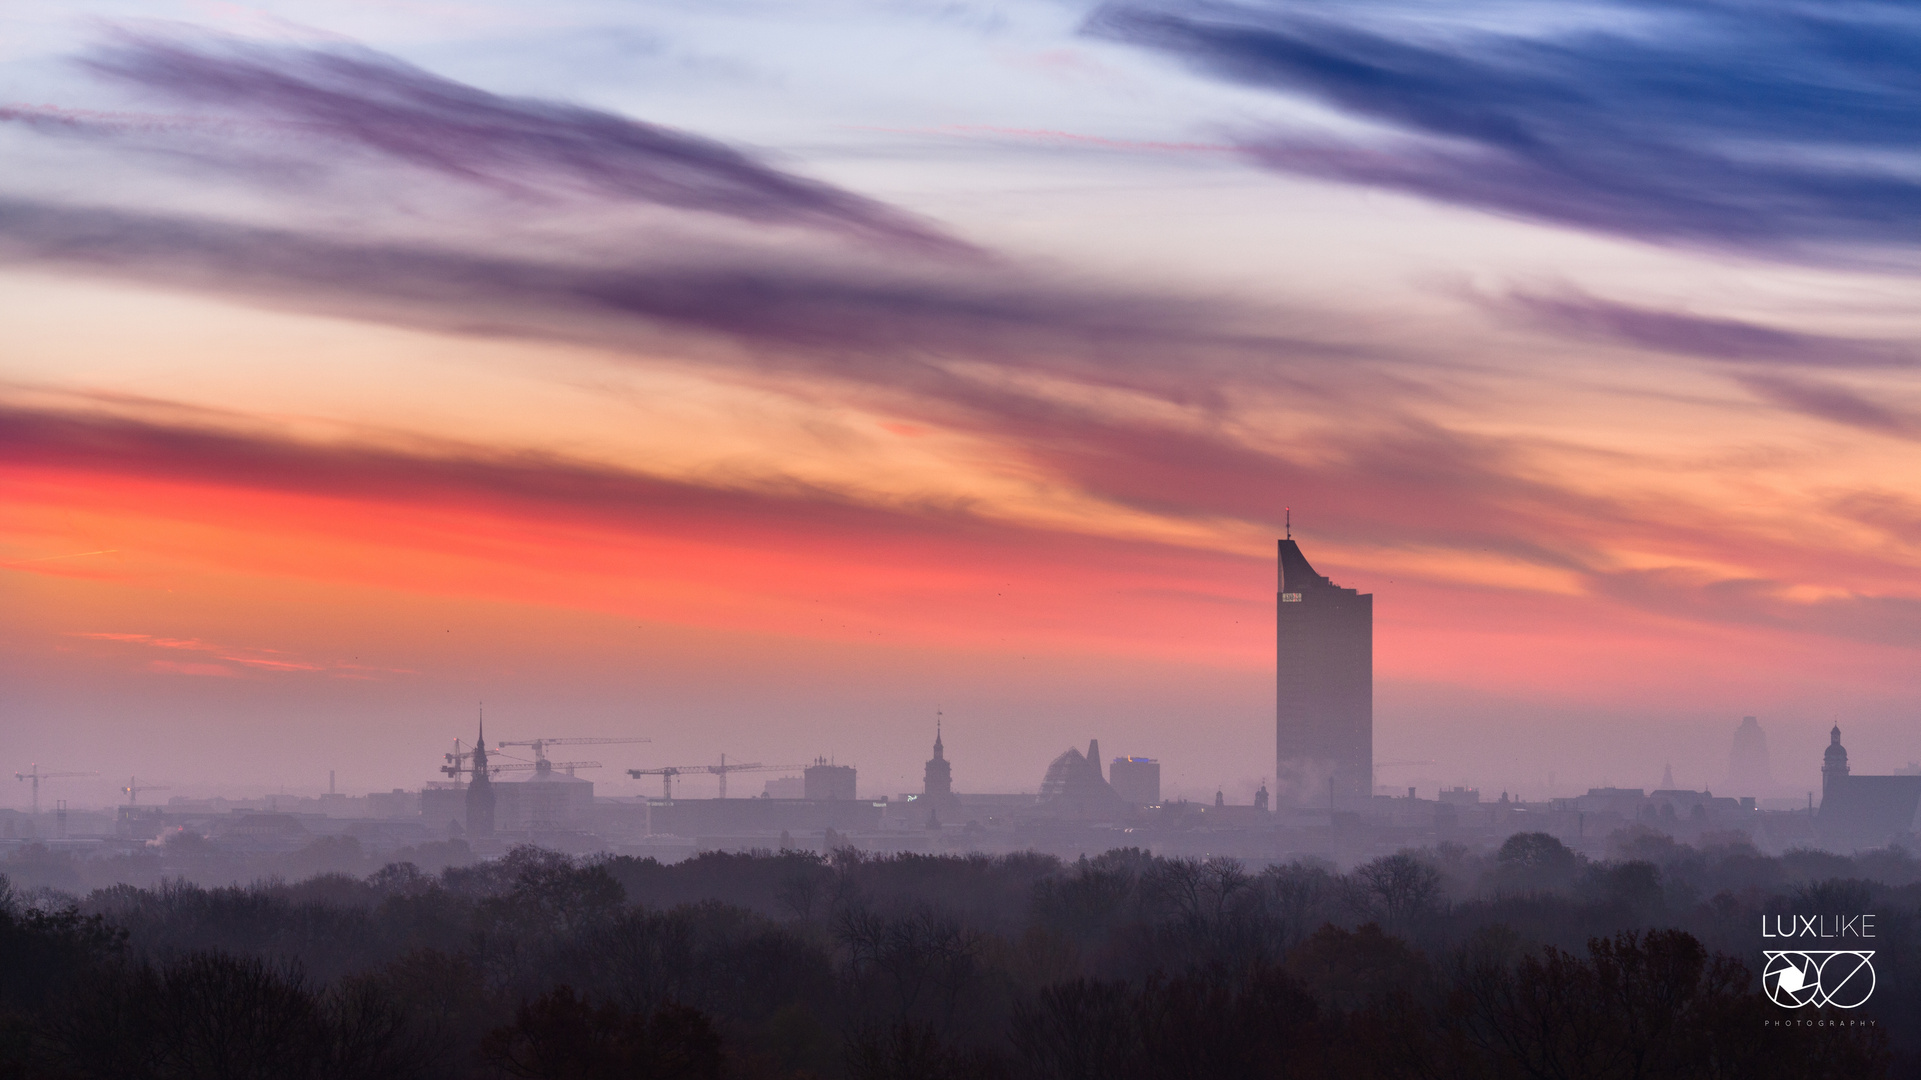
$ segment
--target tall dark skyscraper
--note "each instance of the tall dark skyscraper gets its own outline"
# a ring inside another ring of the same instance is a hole
[[[1279,543],[1281,589],[1277,603],[1277,806],[1327,806],[1332,801],[1362,798],[1372,795],[1372,595],[1337,586],[1316,572],[1291,537]]]

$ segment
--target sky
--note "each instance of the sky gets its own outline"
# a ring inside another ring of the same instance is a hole
[[[1071,745],[1160,758],[1168,794],[1246,802],[1273,767],[1275,544],[1287,525],[1321,573],[1374,596],[1378,783],[1571,795],[1593,785],[1724,784],[1731,733],[1751,713],[1769,735],[1779,797],[1813,789],[1829,725],[1841,724],[1857,772],[1889,771],[1921,756],[1921,24],[1916,3],[1649,0],[1591,3],[728,2],[28,2],[0,18],[0,765],[84,772],[42,795],[107,804],[129,777],[181,795],[417,788],[485,706],[490,739],[648,736],[650,743],[592,748],[602,794],[651,792],[622,769],[718,761],[855,764],[864,796],[917,790],[939,712],[957,791],[1034,791],[1049,759]]]

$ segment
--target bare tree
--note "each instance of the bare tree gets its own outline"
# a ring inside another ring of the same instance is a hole
[[[1439,909],[1444,895],[1440,873],[1406,851],[1374,860],[1357,868],[1353,875],[1369,908],[1379,913],[1391,928],[1404,928]]]

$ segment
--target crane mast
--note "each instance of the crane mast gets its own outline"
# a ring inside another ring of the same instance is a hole
[[[40,812],[38,797],[39,787],[41,780],[99,776],[97,772],[68,771],[42,772],[35,762],[27,772],[15,772],[16,780],[30,780],[32,792],[32,814],[36,819]]]
[[[627,770],[630,777],[637,779],[647,776],[661,776],[663,784],[663,798],[672,800],[671,787],[674,777],[682,774],[705,773],[718,777],[719,799],[727,798],[727,775],[737,772],[790,771],[806,769],[806,765],[770,765],[758,763],[729,763],[723,753],[719,764],[659,767]]]

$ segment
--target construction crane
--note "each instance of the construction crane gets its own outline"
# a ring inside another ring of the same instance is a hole
[[[39,813],[38,793],[41,780],[98,776],[98,772],[81,772],[73,771],[43,772],[39,770],[37,763],[34,763],[26,773],[15,772],[16,780],[32,780],[32,812],[36,819]]]
[[[550,762],[543,757],[535,761],[488,762],[487,771],[489,776],[506,771],[534,771],[540,775],[550,774],[553,768],[563,768],[571,775],[574,769],[604,767],[598,761],[574,761]],[[454,751],[444,755],[445,764],[439,770],[457,782],[464,775],[471,775],[474,770],[472,760],[474,753],[473,749],[462,750],[460,741],[456,739]]]
[[[629,776],[636,779],[651,775],[656,775],[662,777],[663,787],[663,799],[672,800],[671,786],[673,778],[681,773],[683,769],[679,767],[660,767],[649,769],[627,769]],[[689,767],[687,771],[697,771],[700,767]]]
[[[120,789],[129,796],[129,805],[136,805],[138,794],[143,791],[158,791],[171,790],[171,786],[161,785],[139,785],[135,777],[130,777],[129,784]]]
[[[631,777],[637,779],[652,775],[661,776],[663,783],[663,798],[672,799],[671,788],[673,777],[684,774],[704,773],[718,776],[719,798],[727,799],[727,776],[734,772],[789,771],[806,769],[806,765],[766,765],[758,763],[727,763],[724,753],[719,764],[709,765],[677,766],[626,770]]]
[[[536,773],[543,775],[550,773],[555,764],[548,760],[545,753],[546,747],[552,745],[599,745],[648,743],[652,740],[647,737],[582,737],[578,738],[553,738],[516,741],[505,741],[497,743],[497,747],[522,746],[532,748],[534,755],[533,763]],[[560,768],[583,767],[583,763],[561,763]],[[596,764],[591,767],[600,767]]]

